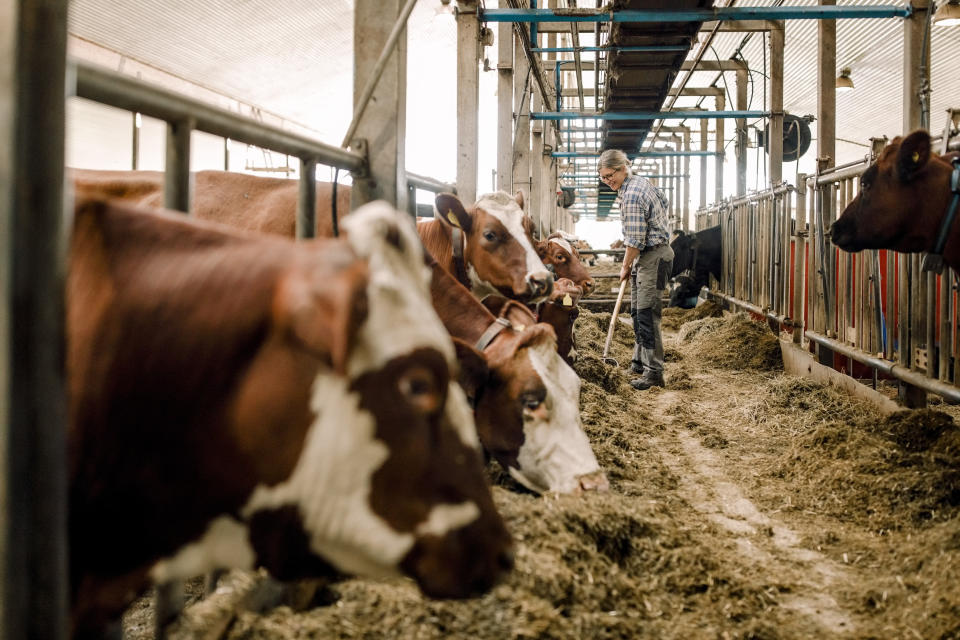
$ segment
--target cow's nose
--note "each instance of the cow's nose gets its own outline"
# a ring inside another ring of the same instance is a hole
[[[504,572],[507,572],[512,570],[514,566],[515,558],[514,550],[513,550],[512,546],[506,548],[499,553],[497,559],[499,569]]]
[[[583,282],[584,293],[587,294],[591,293],[595,286],[595,282],[591,277]]]
[[[527,274],[527,281],[531,294],[535,297],[543,297],[547,296],[552,292],[553,284],[553,276],[546,271]]]
[[[602,471],[597,471],[592,473],[586,474],[578,477],[579,487],[584,491],[605,491],[609,490],[609,482],[604,472]]]

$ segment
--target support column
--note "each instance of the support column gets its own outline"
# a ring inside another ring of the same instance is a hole
[[[737,195],[743,197],[746,193],[747,171],[747,138],[746,119],[735,118],[736,134],[735,150],[737,166]],[[737,102],[737,110],[747,110],[747,69],[737,69],[736,74]]]
[[[513,97],[516,120],[513,129],[515,133],[513,144],[513,182],[512,193],[523,190],[525,198],[530,196],[530,96],[532,87],[529,74],[530,66],[523,49],[523,44],[519,39],[515,39],[514,48],[515,71],[513,77],[514,84]],[[524,24],[520,28],[527,28]]]
[[[768,157],[770,187],[777,185],[782,181],[783,149],[783,89],[784,67],[784,25],[782,21],[778,21],[775,28],[771,28],[769,32],[770,88],[770,109],[772,114],[769,121]]]
[[[0,537],[0,635],[7,639],[65,638],[68,628],[66,429],[66,408],[64,372],[64,279],[65,268],[64,161],[65,79],[67,3],[63,0],[0,0],[0,293]]]
[[[716,136],[715,147],[717,154],[715,158],[715,202],[718,203],[723,200],[724,168],[724,118],[718,118],[715,120]],[[723,94],[718,94],[715,99],[715,110],[720,111],[725,110],[725,98]]]
[[[531,129],[532,145],[530,166],[531,170],[531,191],[529,195],[528,214],[533,222],[534,228],[539,228],[540,217],[543,206],[543,176],[544,122],[539,120],[532,122]],[[538,92],[532,92],[532,110],[537,111],[542,110],[542,102]]]
[[[498,117],[497,146],[497,172],[496,189],[513,193],[513,168],[512,164],[513,148],[512,136],[514,128],[513,111],[513,58],[514,46],[513,23],[501,22],[498,26],[498,43],[497,47],[498,57],[497,67],[498,73]],[[500,0],[499,8],[510,8],[509,3],[505,0]]]
[[[468,207],[476,201],[477,189],[478,154],[479,70],[479,23],[477,17],[477,0],[458,0],[457,29],[458,36],[457,55],[457,114],[458,118],[457,151],[457,182],[458,196]]]
[[[685,155],[682,160],[683,170],[683,185],[682,218],[680,228],[687,230],[692,229],[691,225],[690,216],[690,155]],[[690,151],[691,135],[689,127],[684,127],[683,134],[683,149],[688,152]]]
[[[914,10],[912,15],[904,21],[903,111],[903,124],[902,133],[905,135],[921,127],[929,129],[929,122],[924,122],[924,110],[929,120],[929,95],[924,96],[922,92],[929,84],[930,52],[929,34],[924,43],[924,32],[929,16],[929,0],[918,0],[911,3]]]
[[[706,207],[707,191],[707,156],[700,156],[700,180],[699,203],[700,208]],[[708,151],[708,119],[700,119],[700,150],[705,152]],[[696,229],[695,223],[691,229]]]
[[[381,198],[402,211],[407,209],[408,192],[406,182],[405,156],[407,35],[404,29],[390,55],[383,73],[349,144],[355,148],[355,140],[365,141],[370,164],[370,175],[354,178],[351,194],[351,209]],[[355,4],[354,25],[354,107],[358,103],[368,79],[371,75],[405,3],[401,0],[357,0]]]
[[[835,133],[836,125],[835,114],[836,92],[836,20],[818,20],[818,86],[817,141],[817,158],[826,158],[826,167],[835,166]],[[819,0],[819,6],[835,6],[835,0]]]

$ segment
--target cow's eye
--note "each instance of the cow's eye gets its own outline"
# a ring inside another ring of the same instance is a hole
[[[487,229],[483,234],[484,239],[490,242],[495,242],[498,238],[496,233]]]
[[[524,392],[520,399],[524,410],[529,411],[534,411],[541,407],[544,402],[546,395],[546,389],[541,388]]]
[[[440,407],[442,400],[440,393],[439,383],[433,371],[425,367],[414,367],[400,376],[397,382],[399,390],[406,400],[415,408],[425,413],[433,413]]]
[[[566,262],[567,261],[566,257],[562,255],[558,255],[555,259],[557,262],[562,264]]]

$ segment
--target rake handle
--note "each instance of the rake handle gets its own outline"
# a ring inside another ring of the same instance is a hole
[[[621,281],[621,282],[616,302],[615,303],[603,351],[602,358],[606,358],[608,354],[614,332],[615,325],[618,317],[627,282],[627,278]]]

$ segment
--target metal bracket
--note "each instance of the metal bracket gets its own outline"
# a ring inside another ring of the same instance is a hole
[[[355,178],[362,179],[370,177],[370,167],[369,148],[367,140],[364,138],[355,138],[351,140],[350,148],[363,156],[364,162],[361,169],[353,171],[352,174]]]

